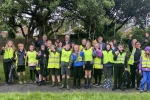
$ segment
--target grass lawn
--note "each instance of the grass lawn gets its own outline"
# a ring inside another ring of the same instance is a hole
[[[149,100],[150,96],[150,94],[148,93],[125,93],[127,94],[119,93],[103,93],[99,92],[83,93],[76,92],[72,93],[66,93],[68,92],[62,93],[47,93],[35,92],[33,93],[29,92],[27,93],[4,93],[0,94],[0,100],[143,100],[141,99],[145,100]]]

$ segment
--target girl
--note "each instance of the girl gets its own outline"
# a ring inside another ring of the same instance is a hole
[[[47,54],[46,50],[45,45],[41,45],[41,49],[38,53],[38,58],[37,56],[38,61],[38,65],[40,66],[37,66],[41,69],[38,71],[39,77],[39,82],[38,86],[39,86],[43,85],[41,84],[46,85],[46,82],[45,82],[47,74],[47,61],[46,56],[47,58]]]
[[[72,65],[69,65],[71,54],[72,52],[70,48],[70,44],[66,44],[62,50],[61,50],[57,48],[56,48],[59,53],[61,53],[61,70],[62,80],[62,84],[60,88],[60,89],[64,88],[65,84],[65,76],[67,79],[66,78],[67,83],[66,81],[67,87],[67,89],[70,90],[69,84],[70,74],[70,66]]]
[[[28,64],[30,71],[30,83],[33,83],[33,76],[35,77],[36,71],[37,62],[36,57],[37,57],[37,53],[34,49],[34,46],[32,45],[29,46],[29,51],[27,53]],[[33,74],[34,74],[35,75],[33,75]]]
[[[8,40],[5,46],[6,47],[2,47],[2,50],[0,54],[3,55],[4,55],[3,60],[3,64],[5,76],[5,85],[8,85],[9,74],[11,66],[11,65],[13,62],[13,60],[15,56],[15,47],[13,43],[13,41],[9,40]]]
[[[145,85],[147,82],[147,91],[150,92],[150,46],[148,46],[145,48],[145,52],[142,52],[142,53],[139,66],[139,73],[143,75],[143,77],[140,84],[140,92],[143,92],[144,90]]]
[[[18,45],[18,49],[19,49],[16,53],[16,59],[15,57],[16,61],[16,64],[18,68],[17,69],[19,80],[19,84],[22,84],[20,73],[23,72],[24,80],[23,82],[26,83],[26,78],[25,65],[26,64],[25,61],[26,55],[26,51],[24,49],[24,44],[20,43]]]
[[[84,56],[85,66],[83,66],[83,67],[85,71],[85,87],[86,89],[91,88],[90,84],[91,80],[91,74],[93,66],[93,51],[91,45],[90,41],[89,43],[88,41],[86,44],[86,49],[82,51],[84,52]]]
[[[80,46],[80,50],[84,51],[83,50],[85,49],[87,41],[86,39],[82,39],[82,44]]]
[[[113,56],[114,58],[113,53],[109,44],[106,45],[106,50],[103,51],[103,55],[102,59],[104,68],[104,88],[110,88],[112,82],[111,79],[112,71],[112,67],[114,62],[113,58]]]
[[[94,56],[95,54],[94,59],[94,65],[93,63],[94,72],[95,84],[94,82],[93,86],[100,87],[101,85],[101,81],[102,73],[103,65],[101,63],[102,52],[99,47],[99,45],[100,44],[96,43],[94,49]],[[97,75],[99,79],[97,83]]]
[[[73,52],[71,56],[70,65],[73,63],[74,70],[74,74],[73,85],[74,89],[78,88],[78,89],[82,88],[80,86],[81,82],[82,72],[84,61],[83,62],[84,54],[82,51],[79,51],[79,46],[78,45],[74,45],[73,50]]]
[[[51,49],[49,52],[49,58],[48,63],[48,67],[50,70],[52,77],[52,87],[56,86],[55,85],[55,77],[56,75],[59,84],[61,85],[60,80],[60,55],[57,51],[56,53],[55,46],[53,45],[52,44]]]

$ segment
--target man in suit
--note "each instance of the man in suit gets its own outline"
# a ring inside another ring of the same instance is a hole
[[[100,46],[101,51],[102,50],[105,50],[106,46],[105,42],[104,44],[103,41],[103,37],[101,36],[98,37],[98,42]]]
[[[65,35],[65,39],[62,44],[64,46],[67,44],[71,44],[70,40],[70,36],[69,35]]]

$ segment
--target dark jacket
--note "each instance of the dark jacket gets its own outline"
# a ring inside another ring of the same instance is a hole
[[[21,52],[19,49],[16,53],[18,62],[17,61],[17,66],[20,66],[25,65],[25,60],[24,56],[26,55],[24,50]]]
[[[66,45],[66,41],[63,41],[62,44],[62,46],[65,46]],[[69,44],[71,44],[70,40],[68,43]]]
[[[39,52],[42,54],[39,56],[37,56],[38,61],[39,59],[38,63],[42,65],[46,64],[48,60],[47,57],[48,55],[47,52],[40,50]],[[44,57],[44,53],[46,56],[46,57]]]

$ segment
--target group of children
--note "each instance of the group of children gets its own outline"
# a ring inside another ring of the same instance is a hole
[[[94,81],[93,86],[100,87],[101,85],[102,75],[104,75],[104,83],[103,87],[106,88],[110,88],[112,84],[112,75],[114,75],[114,85],[112,89],[113,91],[117,89],[122,89],[120,90],[124,91],[124,88],[122,82],[122,76],[124,71],[127,70],[128,63],[127,59],[127,55],[122,44],[120,44],[116,47],[113,47],[113,42],[108,42],[110,43],[106,44],[106,49],[102,50],[102,47],[98,42],[94,41],[92,43],[86,40],[87,39],[82,39],[82,44],[80,45],[74,44],[66,44],[66,45],[62,47],[62,43],[56,41],[54,45],[53,45],[51,40],[47,40],[46,44],[42,44],[39,51],[36,51],[34,45],[30,45],[28,51],[24,50],[24,45],[21,43],[18,44],[18,50],[15,49],[13,42],[9,40],[6,44],[6,46],[2,48],[1,54],[4,55],[3,65],[4,67],[5,79],[6,83],[4,84],[8,85],[9,71],[12,63],[16,63],[19,80],[19,84],[27,83],[26,80],[25,66],[28,66],[30,70],[30,83],[34,82],[33,76],[38,75],[39,82],[38,86],[45,85],[46,85],[46,82],[49,77],[49,75],[51,75],[52,81],[52,87],[56,86],[56,81],[55,77],[56,77],[61,89],[65,87],[69,90],[70,88],[70,83],[71,67],[73,67],[73,88],[76,89],[76,88],[80,89],[81,87],[81,79],[83,75],[84,77],[84,88],[87,89],[91,88],[91,84],[92,74],[94,75]],[[145,83],[148,83],[147,88],[149,92],[150,90],[150,55],[150,47],[146,47],[145,50],[141,51],[139,67],[138,69],[140,74],[143,74],[143,78],[140,85],[140,90],[143,91]],[[23,72],[24,79],[22,83],[21,76],[20,72]],[[134,57],[134,51],[132,55],[131,53],[130,59],[130,61],[133,55]],[[134,44],[139,43],[137,40]],[[132,48],[136,50],[138,48]]]

